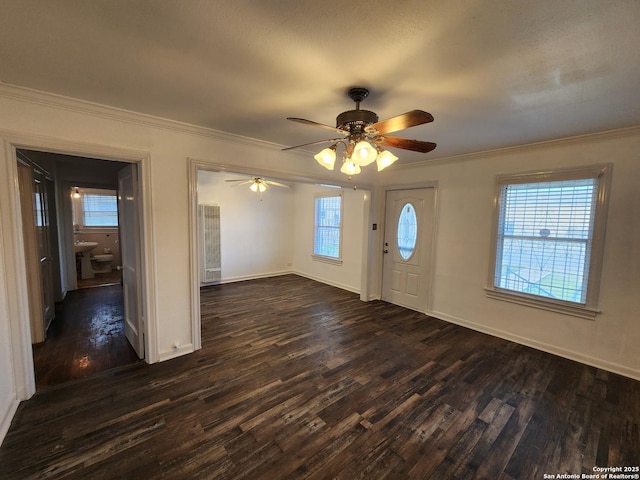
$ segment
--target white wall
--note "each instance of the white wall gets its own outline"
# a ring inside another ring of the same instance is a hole
[[[293,259],[293,189],[272,186],[261,194],[250,191],[248,185],[235,185],[225,180],[248,178],[244,175],[199,170],[198,175],[198,204],[220,205],[221,223],[221,271],[222,283],[287,273],[291,271]]]
[[[640,153],[640,128],[623,131],[457,158],[442,160],[412,168],[402,167],[387,170],[384,180],[389,184],[415,183],[418,179],[438,182],[438,218],[432,315],[447,320],[640,379],[640,313]],[[488,277],[495,175],[606,163],[614,163],[608,218],[600,299],[601,314],[593,321],[486,298],[484,290]]]
[[[332,188],[325,188],[314,185],[298,184],[295,191],[295,203],[294,214],[295,232],[294,269],[298,274],[360,294],[361,279],[363,264],[363,238],[365,223],[364,213],[366,192],[362,190],[343,189],[343,216],[342,265],[336,265],[319,261],[312,259],[313,245],[315,197],[315,193],[335,193],[340,190]]]
[[[12,347],[8,319],[10,315],[7,300],[7,293],[5,287],[7,280],[5,273],[6,270],[3,259],[3,242],[0,241],[0,442],[4,437],[10,426],[10,423],[18,405],[12,360]],[[2,227],[0,224],[0,240],[2,237]]]

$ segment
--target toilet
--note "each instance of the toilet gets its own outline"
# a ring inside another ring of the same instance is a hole
[[[113,259],[113,254],[99,254],[91,257],[91,261],[92,267],[94,273],[108,273],[112,271],[112,267],[111,263]]]

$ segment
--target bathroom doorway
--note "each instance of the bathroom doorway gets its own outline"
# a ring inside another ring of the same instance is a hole
[[[120,284],[122,280],[118,211],[118,197],[116,188],[97,188],[81,184],[70,187],[69,192],[72,208],[73,236],[73,242],[76,259],[76,280],[78,289]]]
[[[20,149],[15,154],[42,170],[47,171],[55,187],[47,197],[49,204],[59,214],[49,222],[55,227],[58,243],[51,250],[51,262],[54,280],[53,295],[55,302],[55,313],[49,321],[44,323],[41,337],[32,335],[34,341],[32,347],[36,388],[38,389],[85,377],[112,368],[132,364],[144,357],[144,348],[137,354],[125,335],[126,303],[133,301],[139,306],[140,298],[125,300],[121,266],[121,231],[117,208],[118,172],[126,168],[137,170],[137,165],[132,163]],[[29,213],[24,214],[28,204],[22,203],[23,217],[29,218]],[[133,248],[135,256],[141,256],[140,248]],[[30,289],[30,297],[42,296]],[[137,237],[130,244],[140,242]],[[25,256],[30,257],[26,247]],[[25,234],[25,247],[28,238]]]

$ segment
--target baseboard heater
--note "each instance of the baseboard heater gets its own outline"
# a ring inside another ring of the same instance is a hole
[[[221,279],[221,252],[220,229],[220,207],[216,205],[198,205],[198,220],[200,267],[200,285],[207,285],[220,283]]]

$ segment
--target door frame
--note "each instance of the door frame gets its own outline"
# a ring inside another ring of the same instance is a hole
[[[432,257],[428,270],[425,274],[429,280],[430,287],[427,296],[427,302],[425,310],[422,313],[428,314],[432,312],[434,283],[437,259],[436,255],[438,232],[439,190],[437,181],[428,181],[422,183],[400,184],[392,184],[381,187],[381,192],[379,200],[379,208],[381,223],[380,229],[381,233],[378,244],[378,286],[379,298],[382,299],[382,292],[384,269],[384,232],[386,232],[387,222],[386,214],[387,202],[387,193],[391,191],[422,189],[433,189],[434,193],[434,201],[433,222],[431,250],[428,254]]]
[[[0,220],[3,225],[11,227],[0,231],[4,248],[0,252],[3,256],[6,278],[11,278],[12,282],[5,282],[8,302],[10,339],[16,395],[18,400],[26,400],[36,392],[33,354],[29,324],[29,307],[24,243],[18,185],[17,149],[33,150],[137,164],[142,205],[140,214],[142,279],[141,284],[141,302],[146,313],[144,323],[146,362],[153,363],[158,359],[155,291],[153,226],[152,222],[150,152],[62,140],[56,138],[0,131],[3,147],[0,151],[0,171],[11,179],[10,186],[0,197]],[[64,227],[59,233],[62,242],[72,243],[72,234]],[[61,200],[57,194],[56,201]]]
[[[290,182],[314,184],[323,184],[327,183],[349,189],[354,188],[354,183],[340,179],[334,179],[330,180],[277,171],[222,164],[210,161],[188,157],[189,171],[188,177],[189,199],[189,256],[190,260],[192,339],[194,350],[201,349],[200,281],[199,268],[198,230],[198,171],[204,171],[234,173],[245,175],[275,178]],[[374,299],[370,293],[372,285],[370,272],[368,266],[374,264],[369,260],[373,259],[375,243],[374,237],[377,232],[372,231],[371,225],[374,217],[374,201],[375,189],[370,183],[357,184],[358,189],[368,192],[364,199],[363,214],[365,218],[362,235],[363,246],[361,262],[363,266],[362,271],[360,289],[360,300],[369,301]]]

